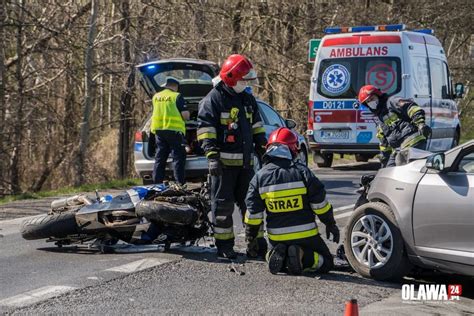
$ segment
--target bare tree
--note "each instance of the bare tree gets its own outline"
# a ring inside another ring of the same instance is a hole
[[[75,185],[83,184],[85,180],[84,176],[85,170],[85,159],[89,142],[90,132],[90,116],[92,109],[95,88],[93,78],[94,64],[93,66],[94,58],[94,42],[96,35],[97,29],[98,1],[96,0],[92,0],[91,11],[89,22],[89,30],[87,38],[87,44],[84,61],[85,67],[85,91],[83,113],[81,125],[79,145],[76,161],[76,176]]]

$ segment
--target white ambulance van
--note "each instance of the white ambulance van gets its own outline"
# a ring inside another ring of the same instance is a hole
[[[358,108],[356,98],[359,90],[363,85],[370,84],[379,87],[383,93],[412,99],[423,108],[426,114],[427,122],[433,130],[432,136],[428,141],[428,151],[444,151],[458,144],[460,136],[460,125],[455,98],[460,96],[464,87],[456,85],[457,94],[454,92],[446,57],[442,46],[438,39],[432,35],[432,30],[423,30],[407,31],[405,25],[392,25],[351,27],[336,27],[326,28],[317,53],[311,81],[307,135],[315,163],[321,167],[331,167],[334,154],[356,154],[357,161],[366,161],[378,153],[378,140],[376,136],[376,127],[371,112],[363,106]]]

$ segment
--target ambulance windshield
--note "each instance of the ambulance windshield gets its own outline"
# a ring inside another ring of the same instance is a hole
[[[396,57],[366,57],[362,58],[334,58],[322,60],[320,64],[318,76],[317,89],[318,94],[331,99],[352,99],[356,98],[358,91],[363,85],[370,84],[376,86],[389,95],[397,94],[401,89],[401,72],[400,59]]]

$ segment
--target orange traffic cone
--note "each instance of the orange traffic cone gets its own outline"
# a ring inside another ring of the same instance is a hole
[[[358,309],[357,299],[352,299],[351,300],[346,302],[345,307],[345,311],[344,316],[359,316]]]

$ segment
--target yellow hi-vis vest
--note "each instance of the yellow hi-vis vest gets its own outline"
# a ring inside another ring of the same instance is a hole
[[[154,95],[152,100],[153,106],[153,112],[151,126],[150,131],[154,132],[157,130],[170,130],[180,132],[185,134],[185,122],[182,117],[181,114],[176,105],[176,101],[179,93],[173,91],[168,89],[164,89],[164,90]]]

